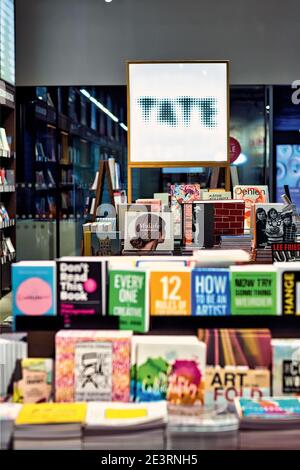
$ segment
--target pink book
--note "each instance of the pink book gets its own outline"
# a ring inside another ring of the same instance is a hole
[[[56,363],[55,394],[57,402],[90,401],[120,401],[125,402],[129,401],[130,391],[130,361],[131,339],[132,333],[128,331],[75,330],[61,330],[56,335],[55,341],[56,345]]]

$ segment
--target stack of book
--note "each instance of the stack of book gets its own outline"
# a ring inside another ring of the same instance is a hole
[[[174,450],[188,449],[207,450],[215,450],[220,449],[225,450],[236,449],[238,444],[238,428],[239,424],[238,419],[235,414],[226,411],[226,407],[211,407],[209,408],[180,406],[168,405],[168,419],[167,448]]]
[[[272,264],[272,251],[271,247],[266,247],[264,248],[258,248],[254,250],[253,255],[254,255],[253,258],[255,260],[256,264]]]
[[[221,236],[221,240],[220,247],[223,250],[231,250],[236,248],[237,246],[245,251],[249,253],[251,253],[252,247],[252,240],[251,235],[245,234],[243,235],[235,236],[233,235]]]
[[[279,397],[268,397],[270,398],[257,399],[237,398],[235,401],[236,412],[240,421],[240,435],[239,440],[241,449],[246,450],[273,450],[277,449],[288,450],[299,450],[300,426],[300,403],[299,398]]]
[[[1,334],[0,343],[0,355],[1,361],[5,366],[0,368],[0,396],[7,396],[8,387],[10,384],[11,377],[15,367],[16,360],[23,358],[27,356],[27,343],[20,341],[12,339],[4,339]]]
[[[5,450],[11,448],[11,440],[13,432],[14,422],[18,415],[22,406],[21,404],[11,403],[6,402],[4,403],[0,403],[0,450]]]
[[[87,415],[83,435],[83,450],[90,450],[161,450],[165,448],[165,437],[167,417],[167,409],[165,400],[154,403],[147,403],[131,404],[133,403],[92,402],[88,403]]]
[[[15,450],[81,450],[82,427],[86,414],[86,403],[42,403],[40,404],[24,404],[15,422],[14,433],[13,446]]]

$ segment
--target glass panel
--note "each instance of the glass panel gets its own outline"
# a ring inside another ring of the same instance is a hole
[[[292,90],[290,86],[275,86],[273,92],[274,114],[274,133],[273,137],[274,147],[274,159],[276,155],[276,200],[282,203],[281,196],[284,192],[284,185],[289,184],[291,198],[300,210],[300,105],[292,102],[292,93],[296,90]]]

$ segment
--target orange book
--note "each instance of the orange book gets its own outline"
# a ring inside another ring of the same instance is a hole
[[[191,271],[187,268],[178,269],[171,271],[173,270],[152,271],[150,279],[150,311],[151,315],[164,316],[162,315],[186,316],[191,315]]]

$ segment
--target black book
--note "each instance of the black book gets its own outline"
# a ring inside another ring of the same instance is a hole
[[[107,262],[97,257],[64,257],[57,260],[57,311],[58,315],[63,315],[67,323],[69,318],[74,315],[105,315],[106,307],[106,290]]]
[[[182,232],[183,236],[182,241],[183,246],[187,248],[212,248],[214,245],[215,236],[214,235],[215,222],[214,215],[214,204],[209,204],[198,202],[194,202],[192,203],[186,203],[182,204]]]

